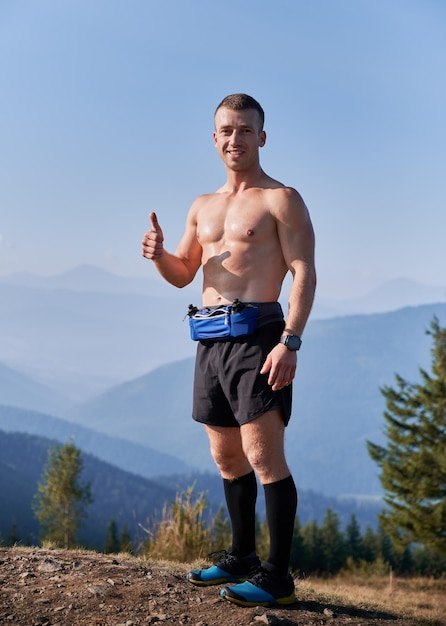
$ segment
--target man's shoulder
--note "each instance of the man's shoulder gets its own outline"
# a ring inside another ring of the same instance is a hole
[[[283,184],[278,181],[273,181],[277,184],[273,184],[264,187],[264,192],[270,192],[275,195],[281,195],[288,196],[299,195],[296,189],[292,187]]]
[[[288,186],[279,183],[279,185],[265,188],[264,191],[266,195],[270,196],[270,197],[274,203],[281,202],[289,203],[294,204],[299,204],[303,203],[302,197],[298,191],[295,188]]]
[[[301,197],[298,191],[294,188],[268,176],[267,175],[261,187],[262,191],[275,197],[279,196],[285,199],[287,198],[296,200]]]
[[[295,188],[287,186],[283,186],[267,190],[266,200],[266,204],[271,215],[275,219],[288,221],[290,219],[306,220],[308,217],[308,210],[304,201],[301,195]]]
[[[193,210],[197,210],[201,208],[203,206],[215,201],[215,200],[219,194],[218,190],[217,192],[200,194],[200,195],[196,197],[192,204],[191,209]]]

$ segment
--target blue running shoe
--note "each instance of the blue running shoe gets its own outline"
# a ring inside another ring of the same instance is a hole
[[[221,589],[219,596],[238,605],[246,607],[260,606],[265,607],[270,607],[280,605],[289,605],[296,602],[295,590],[293,578],[289,573],[287,576],[279,576],[273,572],[268,570],[261,566],[248,580],[239,584]]]
[[[193,570],[188,573],[186,577],[188,581],[195,585],[200,585],[202,586],[228,583],[239,583],[247,580],[254,570],[260,567],[260,561],[257,555],[240,558],[224,550],[208,555],[211,557],[221,555],[212,567],[201,570]]]

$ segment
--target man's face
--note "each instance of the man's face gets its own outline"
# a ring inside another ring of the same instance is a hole
[[[258,149],[265,144],[266,134],[261,128],[261,121],[259,113],[254,109],[236,111],[223,107],[216,112],[215,121],[214,144],[226,166],[231,169],[237,171],[243,170],[258,163]]]

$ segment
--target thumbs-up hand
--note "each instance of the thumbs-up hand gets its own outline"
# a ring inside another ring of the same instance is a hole
[[[157,215],[152,211],[149,216],[151,224],[151,229],[146,232],[142,241],[142,253],[145,258],[152,259],[160,258],[164,252],[163,243],[164,239],[163,232],[158,222]]]

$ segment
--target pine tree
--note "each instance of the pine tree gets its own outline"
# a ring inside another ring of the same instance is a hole
[[[71,547],[75,544],[76,534],[82,520],[86,517],[85,506],[92,502],[90,490],[90,484],[81,485],[79,481],[83,466],[80,450],[72,442],[49,449],[47,463],[43,471],[42,479],[38,486],[33,505],[35,515],[40,525],[42,539],[51,541],[58,545],[66,548]]]
[[[325,566],[325,571],[331,574],[335,574],[341,569],[345,562],[345,544],[343,534],[340,529],[339,522],[339,518],[336,512],[335,512],[328,507],[321,530],[322,544]]]
[[[19,534],[17,526],[17,523],[14,521],[12,524],[11,529],[7,536],[6,541],[6,545],[11,546],[18,544],[21,540],[20,534]]]
[[[363,536],[362,541],[363,559],[368,563],[372,563],[381,557],[381,542],[379,537],[369,525],[367,527]]]
[[[131,554],[133,553],[133,548],[132,541],[130,533],[126,524],[124,524],[121,533],[119,540],[119,551],[124,552]]]
[[[351,513],[350,521],[346,528],[345,539],[345,547],[347,556],[351,558],[354,563],[358,563],[363,556],[363,545],[360,527],[355,514]]]
[[[292,570],[300,570],[302,565],[305,561],[305,548],[304,541],[302,535],[302,529],[300,523],[299,517],[296,515],[294,526],[293,533],[290,557],[290,566]]]
[[[104,545],[104,553],[115,553],[115,554],[120,552],[120,544],[118,536],[118,529],[117,524],[114,518],[112,518],[108,526],[107,533]]]
[[[368,450],[371,457],[381,468],[380,480],[385,491],[386,508],[380,517],[381,523],[393,542],[403,548],[413,542],[422,543],[442,552],[446,552],[446,328],[441,328],[435,317],[428,332],[433,337],[432,360],[432,374],[420,368],[421,384],[411,384],[396,374],[396,389],[387,386],[381,390],[386,400],[386,410],[384,414],[386,424],[387,448],[368,442]]]
[[[322,533],[316,521],[311,521],[304,525],[301,530],[301,534],[303,542],[303,549],[299,563],[299,571],[304,574],[314,573],[318,574],[325,572],[325,564],[322,543]]]

